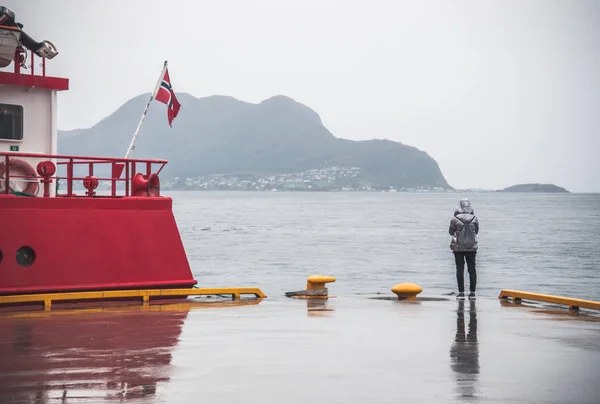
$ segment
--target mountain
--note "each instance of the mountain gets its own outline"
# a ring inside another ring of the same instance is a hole
[[[498,192],[504,192],[527,193],[535,192],[552,193],[571,193],[564,188],[558,186],[553,184],[528,183],[530,184],[520,184],[508,187],[501,190]]]
[[[275,96],[256,104],[243,102],[229,96],[212,96],[199,99],[185,93],[177,95],[182,107],[171,129],[168,125],[165,105],[157,102],[151,104],[136,143],[135,157],[165,159],[170,161],[161,173],[163,178],[184,177],[196,177],[202,175],[241,173],[258,175],[281,174],[334,166],[360,168],[360,177],[355,180],[382,187],[393,186],[397,188],[436,187],[450,189],[436,161],[424,152],[403,144],[387,140],[353,141],[335,137],[323,124],[318,114],[308,107],[284,96]],[[113,113],[89,129],[81,129],[65,132],[59,131],[58,152],[62,154],[124,157],[150,94],[144,94],[129,100]]]

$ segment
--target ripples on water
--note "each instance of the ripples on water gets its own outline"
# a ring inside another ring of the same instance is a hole
[[[270,296],[281,296],[285,291],[303,289],[307,276],[312,274],[335,275],[338,281],[329,288],[336,294],[389,292],[390,287],[399,282],[416,282],[424,288],[424,294],[440,294],[456,291],[455,270],[449,243],[448,227],[451,216],[462,194],[440,193],[307,193],[219,192],[169,192],[174,200],[174,211],[194,274],[200,286],[259,286]],[[480,222],[478,265],[478,294],[484,296],[496,296],[502,288],[506,288],[600,300],[600,195],[570,194],[516,194],[481,193],[469,195]]]

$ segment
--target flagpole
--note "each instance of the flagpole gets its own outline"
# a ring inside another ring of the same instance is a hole
[[[167,70],[167,61],[165,61],[162,70],[155,88],[149,99],[145,109],[139,122],[126,154],[124,158],[128,158],[130,154],[134,149],[134,145],[135,141],[139,134],[140,129],[149,107],[150,103],[155,97],[159,89],[166,70]]]

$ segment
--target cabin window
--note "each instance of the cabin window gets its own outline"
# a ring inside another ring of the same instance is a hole
[[[3,104],[0,103],[0,140],[10,140],[17,141],[23,139],[23,107],[19,105]]]

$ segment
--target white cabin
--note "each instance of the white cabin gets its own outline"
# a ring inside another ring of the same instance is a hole
[[[57,154],[57,130],[56,119],[57,115],[56,106],[57,90],[16,85],[2,84],[2,76],[0,73],[0,152],[17,151],[23,153]]]
[[[0,153],[14,153],[23,154],[23,157],[12,155],[7,157],[11,160],[21,160],[20,165],[10,166],[12,176],[17,171],[35,170],[39,161],[48,160],[56,162],[56,159],[28,156],[26,154],[36,154],[57,155],[57,91],[68,90],[69,79],[45,76],[46,58],[39,57],[32,51],[26,51],[16,42],[11,42],[11,34],[15,32],[13,27],[0,27],[0,57],[3,62],[0,71]],[[7,156],[0,156],[0,188],[4,188],[3,180]],[[24,184],[19,184],[21,188],[34,180],[21,179]],[[38,186],[34,196],[42,196]],[[7,63],[12,51],[12,63]],[[55,195],[55,189],[51,186],[51,195]],[[23,162],[27,163],[25,170]]]

